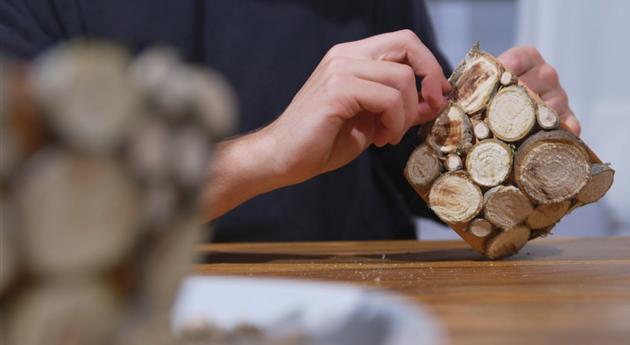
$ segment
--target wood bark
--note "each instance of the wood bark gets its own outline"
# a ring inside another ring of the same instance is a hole
[[[431,208],[440,218],[446,222],[457,223],[467,222],[473,219],[480,211],[483,205],[483,197],[480,189],[469,177],[466,173],[459,171],[444,174],[435,181],[431,188],[429,195],[429,204]]]
[[[515,142],[525,137],[532,129],[536,121],[536,110],[535,105],[529,96],[525,88],[518,85],[513,85],[501,89],[491,101],[488,108],[487,117],[488,125],[495,137],[507,142]]]
[[[171,164],[169,153],[169,146],[172,140],[171,130],[166,122],[156,117],[152,117],[146,116],[134,130],[134,135],[130,137],[126,151],[128,163],[135,177],[148,181],[165,181],[169,176]]]
[[[607,164],[601,164],[597,163],[592,165],[591,170],[591,179],[581,191],[576,195],[576,201],[581,204],[588,204],[599,200],[605,195],[612,185],[615,171]]]
[[[516,225],[515,227],[504,230],[500,232],[488,242],[485,253],[489,258],[494,259],[502,258],[516,254],[527,242],[530,236],[530,230],[527,226],[521,225]]]
[[[571,202],[567,200],[558,203],[548,204],[542,204],[536,207],[526,220],[526,225],[532,229],[543,229],[553,225],[557,222],[566,214],[569,209]]]
[[[548,131],[541,131],[528,138],[519,148],[515,157],[514,174],[516,184],[533,200],[542,204],[556,203],[572,199],[587,184],[591,177],[591,165],[588,153],[583,143],[571,133],[563,130]]]
[[[437,152],[445,154],[457,152],[466,152],[472,145],[473,136],[471,123],[468,117],[460,107],[454,103],[450,103],[432,123],[426,141]]]
[[[18,269],[17,251],[15,238],[15,234],[20,230],[16,228],[16,221],[14,212],[11,206],[3,196],[0,196],[0,297],[11,283]]]
[[[500,184],[504,182],[510,174],[512,166],[512,149],[507,145],[500,141],[492,139],[488,139],[475,144],[468,154],[466,160],[466,168],[472,179],[478,184],[485,187],[492,187]]]
[[[504,186],[500,185],[489,190],[484,195],[484,217],[494,225],[503,229],[509,229],[525,221],[529,215],[534,211],[531,203],[527,197],[517,188],[513,186]]]
[[[404,172],[407,179],[414,187],[421,188],[429,186],[442,172],[442,164],[438,154],[433,149],[427,145],[421,145],[413,151],[406,164],[405,170]]]
[[[171,307],[180,283],[185,276],[189,274],[195,257],[195,246],[200,242],[203,235],[199,220],[193,216],[188,219],[180,219],[155,239],[144,258],[143,271],[138,273],[141,277],[141,290],[144,292],[140,302],[150,310],[161,312],[169,311]]]
[[[181,186],[190,189],[195,189],[206,181],[208,171],[211,148],[211,144],[206,134],[194,125],[187,125],[174,132],[169,151],[169,155],[171,162],[172,171],[176,182]]]

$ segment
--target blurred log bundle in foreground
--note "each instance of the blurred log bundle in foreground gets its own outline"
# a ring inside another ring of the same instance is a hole
[[[598,200],[605,195],[613,182],[614,170],[604,163],[576,136],[562,128],[559,116],[490,54],[481,51],[477,44],[469,52],[450,78],[454,90],[450,97],[450,104],[434,121],[423,127],[421,134],[427,139],[410,156],[404,173],[409,182],[435,213],[476,250],[492,259],[514,255],[531,239],[548,235],[555,224],[566,214],[578,207]]]
[[[191,325],[191,339],[176,339],[171,332],[170,316],[172,304],[181,279],[188,272],[196,244],[204,235],[198,219],[196,205],[198,193],[206,181],[212,142],[230,131],[236,118],[236,100],[225,80],[211,71],[185,64],[169,49],[151,49],[134,58],[116,45],[95,42],[77,41],[57,47],[31,64],[0,60],[0,206],[1,216],[0,239],[0,337],[3,345],[128,344],[204,344],[217,337],[228,343],[225,331],[199,338],[212,326]]]

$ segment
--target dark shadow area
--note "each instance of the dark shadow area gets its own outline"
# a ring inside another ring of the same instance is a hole
[[[305,254],[283,253],[229,252],[206,252],[201,254],[197,261],[198,263],[205,264],[240,263],[269,263],[278,261],[284,264],[303,264],[309,261],[316,261],[319,263],[349,263],[358,262],[371,263],[380,262],[385,263],[393,261],[398,262],[435,262],[458,261],[484,261],[488,260],[480,254],[471,249],[465,248],[434,250],[414,252],[383,253],[373,254]]]
[[[524,248],[522,248],[518,254],[508,259],[517,260],[532,260],[542,258],[556,257],[560,257],[563,252],[563,250],[558,247],[554,245],[549,243],[543,244],[537,244],[534,242],[528,242]]]
[[[453,248],[451,249],[443,249],[415,252],[393,253],[389,254],[385,253],[384,261],[424,262],[453,261],[488,261],[484,256],[469,248]],[[383,260],[383,254],[371,254],[369,255],[356,255],[359,257],[374,259]]]

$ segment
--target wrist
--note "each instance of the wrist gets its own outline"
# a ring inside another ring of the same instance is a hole
[[[218,143],[215,148],[208,183],[202,195],[202,209],[207,219],[215,219],[244,202],[256,196],[291,184],[287,166],[280,161],[278,153],[278,142],[266,127],[253,133]]]

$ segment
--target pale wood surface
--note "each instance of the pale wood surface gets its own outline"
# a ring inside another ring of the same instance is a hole
[[[236,275],[309,279],[349,282],[396,291],[423,303],[446,327],[450,344],[488,344],[501,343],[536,344],[630,344],[630,237],[621,238],[539,239],[528,243],[517,256],[501,261],[491,261],[474,252],[464,241],[394,241],[242,244],[207,244],[200,248],[203,254],[202,263],[196,265],[196,273],[212,275]]]

